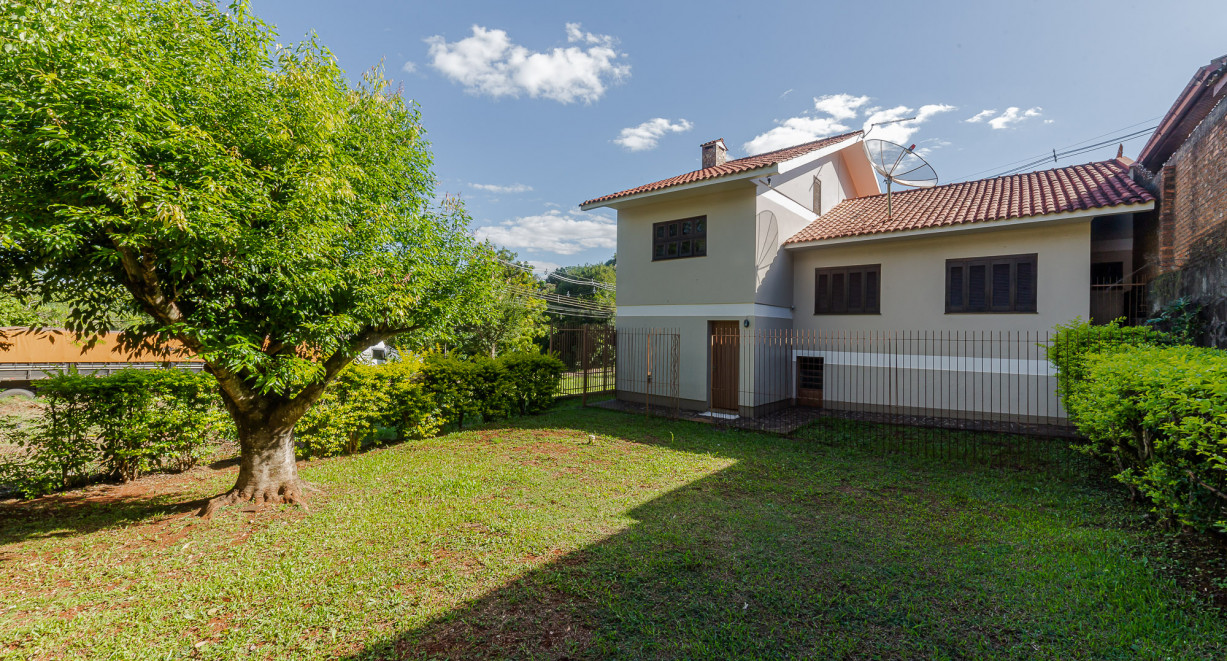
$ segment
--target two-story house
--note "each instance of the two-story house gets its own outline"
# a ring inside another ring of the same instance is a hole
[[[889,211],[858,131],[746,158],[728,160],[722,139],[702,145],[701,169],[583,202],[580,209],[616,208],[618,261],[617,329],[672,328],[680,335],[678,405],[690,410],[720,410],[749,415],[777,400],[796,401],[800,378],[790,377],[788,394],[761,384],[768,370],[759,350],[712,351],[721,334],[863,331],[868,332],[917,330],[968,331],[1040,330],[1089,314],[1092,263],[1117,255],[1118,244],[1131,238],[1133,214],[1153,208],[1153,197],[1129,178],[1126,159],[892,193]],[[636,388],[619,382],[619,395],[634,399]],[[796,363],[803,352],[794,351],[788,359]]]

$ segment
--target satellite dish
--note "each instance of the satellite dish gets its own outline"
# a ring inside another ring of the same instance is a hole
[[[915,145],[908,147],[884,140],[876,139],[869,139],[862,142],[872,167],[887,180],[888,220],[892,216],[891,195],[891,187],[892,183],[921,188],[937,186],[938,177],[933,167],[913,151]]]

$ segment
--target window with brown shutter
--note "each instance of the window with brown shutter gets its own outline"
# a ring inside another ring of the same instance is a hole
[[[1036,312],[1037,253],[968,259],[946,260],[946,313],[1027,313]]]
[[[654,223],[652,231],[653,235],[652,261],[706,256],[706,236],[707,222],[706,215],[684,219]]]
[[[843,267],[821,268],[815,270],[815,314],[879,314],[880,264]]]

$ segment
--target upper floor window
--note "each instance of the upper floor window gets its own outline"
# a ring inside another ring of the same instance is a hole
[[[880,264],[816,269],[815,292],[815,314],[879,314],[880,274]]]
[[[1014,255],[967,259],[954,259],[946,261],[946,313],[990,313],[1037,312],[1037,254]]]
[[[653,237],[653,261],[702,256],[706,255],[706,238],[707,222],[706,215],[683,219],[654,223],[652,227]]]

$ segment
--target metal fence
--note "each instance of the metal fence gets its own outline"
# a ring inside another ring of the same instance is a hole
[[[559,358],[565,365],[559,395],[566,397],[578,396],[586,400],[588,396],[612,393],[615,388],[615,358],[617,346],[616,330],[609,326],[583,326],[564,328],[551,328],[547,337],[549,354]]]
[[[712,393],[708,410],[716,419],[737,420],[741,425],[762,426],[831,414],[878,422],[953,429],[967,429],[1036,434],[1070,434],[1071,428],[1058,394],[1055,370],[1046,357],[1054,335],[1048,331],[817,331],[740,329],[733,333],[712,333],[710,343]],[[722,383],[737,389],[735,397],[722,396],[718,389]],[[730,364],[719,376],[721,359]],[[735,408],[717,404],[735,400]]]
[[[676,418],[680,413],[681,353],[681,335],[678,329],[634,328],[619,330],[617,336],[615,379],[618,398],[623,405],[629,404],[649,415],[668,415]]]

